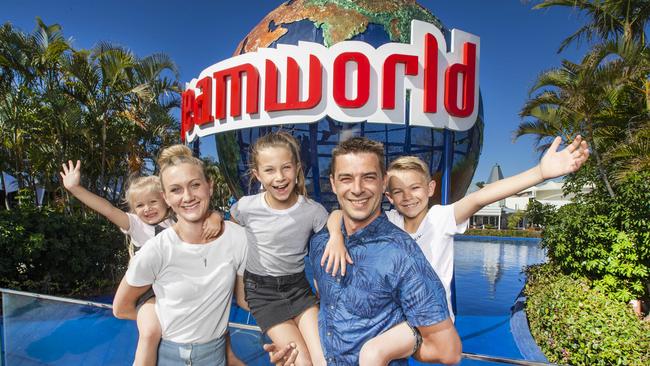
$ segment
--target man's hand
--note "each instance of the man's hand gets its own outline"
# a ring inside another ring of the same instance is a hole
[[[275,344],[264,344],[263,347],[265,351],[269,352],[270,362],[277,366],[293,366],[298,355],[298,351],[296,347],[295,343],[291,343],[280,350]]]
[[[587,144],[579,134],[569,146],[558,152],[558,148],[562,140],[559,136],[555,138],[553,142],[541,160],[539,166],[542,179],[550,179],[565,175],[576,171],[585,163],[589,156],[589,152]]]

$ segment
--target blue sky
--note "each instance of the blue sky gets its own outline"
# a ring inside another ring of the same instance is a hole
[[[558,66],[563,57],[577,62],[585,51],[572,46],[559,56],[556,51],[561,41],[580,27],[582,21],[572,9],[531,10],[532,5],[520,0],[465,0],[449,1],[420,0],[420,4],[427,8],[449,28],[456,28],[481,36],[480,86],[484,102],[485,134],[483,150],[474,181],[486,180],[493,165],[499,163],[505,176],[513,175],[536,164],[539,156],[533,149],[533,138],[523,137],[513,143],[512,136],[520,121],[518,114],[537,75],[544,70]],[[168,1],[120,0],[100,1],[60,0],[56,1],[8,0],[3,2],[1,22],[9,22],[27,33],[33,30],[36,16],[40,16],[46,24],[60,23],[67,38],[72,38],[74,48],[90,48],[100,41],[108,41],[125,46],[140,56],[162,51],[167,54],[179,65],[181,82],[188,82],[205,68],[230,56],[242,38],[269,12],[282,3],[274,0],[202,1]],[[202,153],[210,153],[213,147],[205,146]]]

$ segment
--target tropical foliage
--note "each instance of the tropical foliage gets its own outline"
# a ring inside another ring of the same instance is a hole
[[[522,121],[514,136],[534,135],[540,150],[545,150],[554,136],[561,135],[568,143],[577,133],[585,136],[589,143],[592,156],[586,167],[568,179],[565,188],[577,195],[577,200],[588,206],[593,203],[599,214],[609,218],[616,217],[630,199],[616,196],[627,194],[629,185],[650,171],[650,84],[648,77],[650,70],[650,52],[647,46],[645,31],[650,15],[650,2],[622,0],[545,0],[538,3],[535,8],[545,8],[553,6],[570,6],[586,16],[588,21],[562,43],[560,50],[576,41],[591,41],[590,51],[578,62],[564,60],[560,67],[545,71],[539,75],[521,112]],[[558,245],[566,246],[568,251],[578,255],[586,248],[572,247],[576,236],[568,233],[562,238],[552,235],[566,229],[569,223],[556,220],[544,235],[551,251]],[[584,214],[588,210],[562,208],[558,217],[568,220],[574,220],[568,212],[572,210],[585,221],[574,221],[575,228],[596,232],[602,229],[603,224]],[[635,285],[635,289],[628,287],[614,289],[640,296],[649,294]],[[598,244],[616,248],[620,238],[615,234]],[[623,234],[631,234],[626,223],[620,222],[613,226]],[[641,199],[641,192],[637,191],[635,195],[647,208],[648,202]],[[650,273],[638,277],[648,283]],[[587,194],[582,191],[583,186],[591,187],[591,192]],[[641,240],[632,244],[642,246],[649,244]]]
[[[124,186],[131,175],[154,173],[154,159],[162,147],[178,142],[178,122],[171,112],[179,103],[177,67],[168,56],[159,53],[140,58],[124,47],[101,42],[91,49],[74,49],[70,40],[65,38],[59,25],[48,25],[37,18],[35,30],[27,34],[7,23],[0,27],[0,170],[16,178],[19,190],[11,210],[0,211],[0,286],[63,295],[87,295],[112,291],[124,271],[128,258],[123,236],[116,227],[68,197],[59,180],[59,172],[64,161],[82,159],[84,168],[82,184],[93,192],[109,200],[115,205],[120,205]],[[39,187],[46,192],[40,209],[35,204]],[[4,208],[11,208],[5,197]],[[0,181],[2,189],[6,190],[5,181]]]
[[[650,143],[650,56],[645,31],[650,19],[650,0],[541,0],[534,7],[539,9],[557,6],[569,7],[586,18],[586,23],[560,45],[560,52],[574,42],[588,42],[589,50],[580,61],[563,60],[559,67],[544,71],[539,75],[521,112],[522,121],[514,136],[534,135],[539,150],[544,150],[555,135],[560,135],[569,143],[578,133],[586,138],[593,156],[582,169],[565,180],[565,191],[576,195],[574,203],[561,207],[546,223],[541,242],[548,250],[550,262],[546,269],[533,270],[526,290],[530,300],[527,306],[533,334],[551,361],[570,364],[649,364],[648,328],[635,318],[627,302],[633,299],[648,299],[650,295]]]
[[[177,121],[169,112],[179,103],[176,65],[165,54],[156,54],[140,58],[124,47],[101,42],[89,50],[74,50],[70,40],[65,38],[59,25],[47,25],[37,18],[35,31],[26,34],[7,23],[0,27],[0,169],[16,177],[19,187],[34,190],[40,185],[48,193],[45,204],[53,204],[63,191],[57,178],[61,163],[68,160],[84,159],[84,186],[117,204],[120,199],[119,195],[129,175],[153,170],[152,160],[161,147],[177,140]]]
[[[32,205],[26,205],[10,210],[0,211],[0,287],[41,293],[71,296],[105,294],[113,291],[125,270],[128,259],[124,237],[113,224],[92,216],[84,216],[80,214],[67,214],[48,208],[37,209]]]
[[[581,196],[575,202],[562,207],[550,219],[543,233],[543,245],[548,248],[548,255],[551,261],[566,273],[587,277],[592,280],[592,284],[603,292],[624,303],[644,296],[648,290],[646,286],[650,277],[650,213],[650,172],[630,176],[625,182],[615,186],[616,197],[612,199],[604,192]]]
[[[550,362],[565,365],[650,365],[650,324],[641,322],[637,319],[626,304],[613,299],[604,292],[594,289],[590,280],[582,276],[570,276],[563,274],[561,270],[552,264],[544,264],[527,269],[528,278],[524,292],[527,297],[527,315],[532,334]]]
[[[554,136],[561,135],[568,141],[578,133],[588,138],[593,156],[592,162],[598,174],[598,179],[595,183],[603,185],[611,198],[615,195],[613,185],[623,180],[628,174],[650,169],[650,114],[650,84],[648,80],[650,69],[650,56],[644,31],[650,15],[650,4],[646,1],[566,1],[548,0],[537,4],[536,9],[552,6],[574,6],[588,15],[592,20],[564,41],[563,47],[576,40],[598,40],[578,64],[565,59],[560,67],[542,72],[530,92],[530,98],[522,109],[521,115],[524,120],[515,133],[515,137],[534,135],[537,139],[538,148],[543,151]]]

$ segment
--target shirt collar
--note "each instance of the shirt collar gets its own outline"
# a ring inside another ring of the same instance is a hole
[[[357,231],[353,235],[348,236],[343,219],[341,219],[341,231],[345,241],[348,245],[352,245],[359,244],[366,241],[366,238],[374,237],[374,234],[387,224],[389,222],[386,215],[382,210],[379,216],[377,217],[365,227]]]

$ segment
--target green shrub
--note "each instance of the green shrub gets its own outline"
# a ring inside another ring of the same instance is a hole
[[[508,230],[486,229],[469,229],[463,234],[467,235],[484,236],[514,237],[526,237],[539,238],[541,235],[541,233],[537,231],[525,230]]]
[[[627,181],[616,188],[616,198],[612,199],[605,195],[594,192],[584,196],[575,203],[561,207],[544,229],[542,245],[548,248],[549,259],[560,267],[564,272],[587,276],[592,280],[594,286],[624,302],[647,295],[647,285],[650,281],[650,173],[634,175]]]
[[[0,287],[58,295],[94,295],[114,290],[128,262],[128,254],[126,250],[124,237],[115,226],[103,219],[73,215],[66,215],[48,208],[39,209],[30,207],[21,207],[7,211],[0,211]]]
[[[552,263],[528,267],[525,292],[527,296],[526,311],[532,335],[549,360],[554,363],[577,365],[650,365],[650,325],[638,320],[628,305],[607,295],[600,291],[592,288],[590,281],[584,277],[572,277],[561,273]]]

